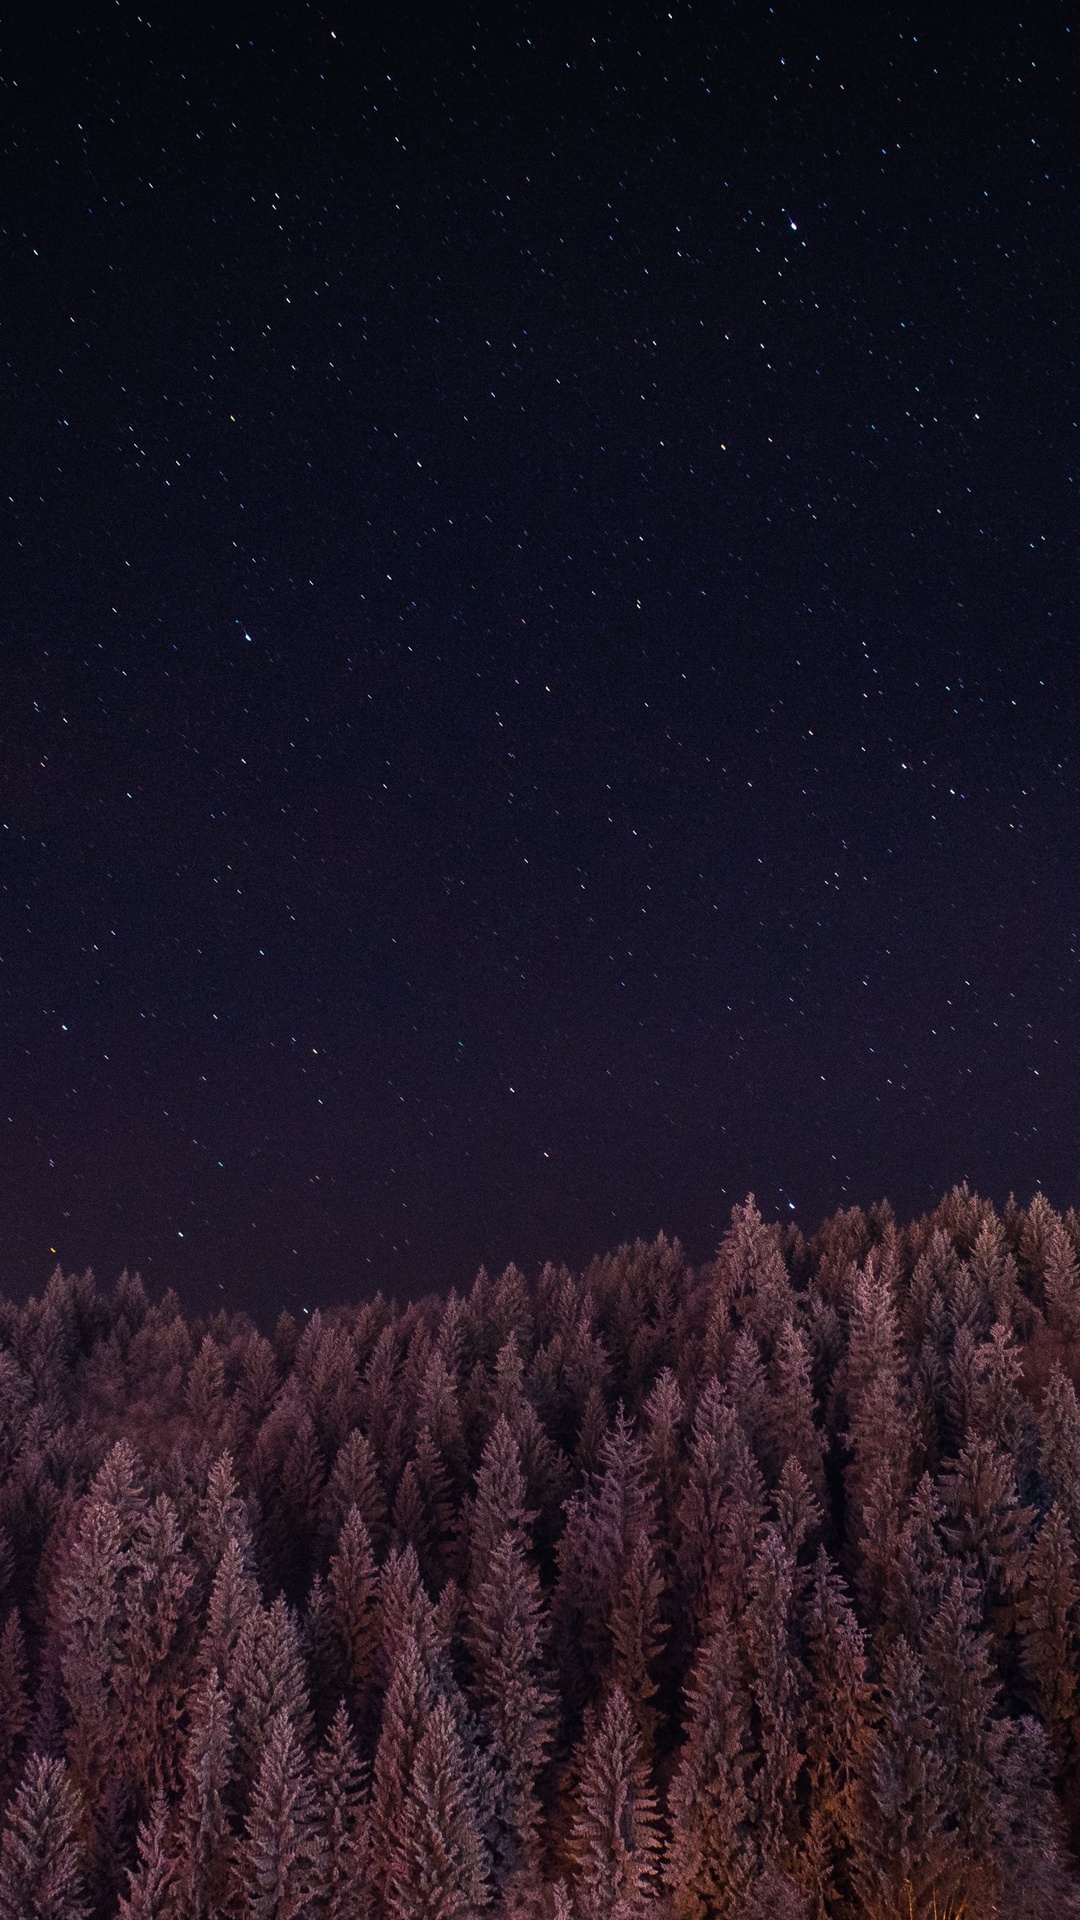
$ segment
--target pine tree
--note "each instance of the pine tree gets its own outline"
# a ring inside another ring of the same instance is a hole
[[[663,1583],[650,1536],[644,1532],[636,1541],[624,1568],[608,1624],[612,1642],[611,1675],[624,1692],[634,1715],[647,1756],[652,1756],[659,1716],[655,1701],[658,1690],[656,1667],[668,1630],[661,1616]]]
[[[689,1728],[667,1799],[671,1833],[664,1871],[677,1920],[736,1920],[754,1859],[749,1832],[751,1804],[746,1778],[750,1758],[747,1698],[734,1628],[725,1614],[719,1613],[699,1650],[686,1689]]]
[[[190,1730],[182,1770],[182,1794],[178,1819],[178,1872],[177,1909],[179,1920],[218,1920],[235,1910],[234,1864],[237,1850],[228,1817],[226,1803],[232,1778],[232,1742],[227,1699],[214,1672],[201,1682],[192,1701]]]
[[[998,1911],[1012,1920],[1076,1920],[1080,1912],[1080,1893],[1075,1866],[1069,1856],[1062,1813],[1050,1786],[1051,1761],[1044,1730],[1035,1720],[1027,1717],[1004,1723],[1005,1736],[1000,1757],[1000,1790],[997,1801],[998,1823],[994,1846],[998,1880]]]
[[[80,1852],[76,1836],[80,1820],[79,1802],[63,1762],[36,1754],[32,1755],[11,1807],[0,1853],[0,1920],[85,1920],[88,1910],[84,1897]]]
[[[154,1796],[147,1821],[140,1825],[138,1839],[138,1866],[129,1873],[130,1884],[129,1893],[119,1901],[118,1920],[171,1920],[175,1910],[177,1864],[169,1849],[167,1829],[167,1803],[163,1793]]]
[[[285,1710],[302,1745],[309,1740],[313,1727],[298,1621],[280,1594],[268,1610],[254,1609],[241,1635],[228,1685],[235,1712],[238,1755],[243,1773],[249,1781],[256,1777],[275,1716]]]
[[[160,1493],[149,1505],[133,1540],[130,1572],[125,1591],[125,1619],[120,1650],[118,1691],[123,1703],[123,1736],[128,1769],[140,1794],[176,1789],[176,1738],[188,1675],[186,1602],[194,1578],[186,1561],[178,1517],[171,1499]]]
[[[925,1639],[926,1672],[937,1750],[942,1762],[940,1792],[955,1861],[952,1868],[956,1885],[977,1909],[981,1898],[989,1905],[994,1895],[996,1831],[1000,1822],[997,1773],[1001,1728],[994,1718],[999,1692],[988,1639],[982,1628],[974,1591],[957,1572]]]
[[[660,1846],[656,1805],[631,1708],[621,1688],[614,1686],[609,1695],[594,1731],[585,1737],[573,1823],[573,1854],[576,1866],[577,1903],[585,1920],[637,1920],[656,1893]]]
[[[516,1884],[536,1873],[540,1808],[536,1782],[549,1748],[555,1716],[555,1700],[542,1665],[547,1627],[539,1580],[528,1560],[520,1533],[506,1530],[491,1551],[485,1576],[479,1580],[470,1605],[467,1638],[473,1664],[472,1696],[489,1742],[489,1755],[498,1783],[498,1823],[494,1838],[496,1875],[501,1887]]]
[[[1022,1659],[1034,1706],[1045,1729],[1058,1773],[1073,1773],[1080,1758],[1080,1570],[1068,1520],[1062,1507],[1056,1502],[1042,1523],[1031,1557],[1019,1609]]]
[[[396,1639],[393,1667],[383,1709],[381,1728],[375,1759],[371,1816],[372,1852],[372,1876],[386,1898],[392,1883],[402,1870],[400,1852],[403,1842],[403,1814],[422,1734],[435,1704],[435,1691],[414,1631],[407,1627]]]
[[[1039,1416],[1040,1438],[1040,1472],[1047,1503],[1058,1501],[1068,1516],[1076,1549],[1080,1553],[1080,1406],[1073,1383],[1056,1363],[1051,1368]]]
[[[942,1763],[929,1713],[923,1666],[901,1635],[885,1657],[869,1765],[865,1779],[861,1846],[853,1865],[853,1881],[869,1913],[899,1920],[910,1910],[919,1916],[928,1915],[939,1888],[947,1887],[952,1855],[945,1830]]]
[[[247,1920],[308,1920],[320,1910],[318,1900],[325,1864],[325,1845],[319,1823],[316,1796],[310,1770],[288,1710],[280,1709],[272,1719],[246,1821],[242,1865]]]
[[[808,1895],[814,1920],[823,1920],[838,1900],[851,1903],[852,1873],[861,1840],[861,1782],[869,1754],[871,1700],[864,1638],[840,1577],[823,1549],[819,1549],[806,1618],[808,1693],[805,1742],[808,1792],[798,1877]]]
[[[90,1494],[80,1512],[59,1586],[56,1608],[61,1670],[70,1717],[66,1745],[74,1784],[92,1809],[99,1805],[104,1781],[116,1774],[123,1713],[118,1666],[124,1618],[124,1586],[130,1563],[130,1551],[125,1539],[126,1530],[119,1506],[105,1497]]]
[[[469,1511],[469,1585],[472,1590],[486,1577],[496,1546],[507,1530],[523,1538],[528,1519],[536,1517],[527,1513],[525,1481],[521,1470],[519,1449],[508,1421],[500,1415],[486,1442],[476,1480],[476,1494]]]
[[[22,1741],[30,1722],[30,1705],[27,1682],[27,1663],[24,1639],[18,1610],[14,1608],[9,1614],[0,1637],[0,1809],[4,1805],[15,1782],[21,1757]]]
[[[784,1321],[778,1333],[771,1367],[764,1416],[765,1446],[774,1473],[780,1470],[787,1458],[794,1456],[806,1477],[818,1502],[824,1506],[825,1488],[823,1465],[824,1442],[816,1424],[809,1345],[802,1333],[790,1319]]]
[[[794,1644],[795,1558],[775,1525],[765,1526],[750,1574],[749,1602],[742,1620],[759,1763],[751,1781],[757,1842],[764,1862],[782,1868],[790,1857],[794,1836],[793,1821],[794,1787],[802,1766],[802,1714],[805,1674]]]
[[[733,1409],[726,1404],[719,1381],[708,1381],[694,1417],[688,1475],[678,1514],[678,1560],[684,1591],[687,1617],[693,1632],[700,1632],[717,1604],[736,1606],[745,1589],[747,1571],[765,1504],[764,1484]]]
[[[340,1675],[352,1712],[358,1723],[366,1721],[374,1679],[381,1628],[378,1598],[378,1578],[370,1537],[359,1508],[354,1505],[348,1510],[327,1576],[328,1620],[340,1652]]]
[[[396,1850],[395,1871],[387,1880],[385,1896],[389,1913],[405,1920],[467,1920],[489,1902],[488,1857],[470,1790],[466,1759],[452,1708],[446,1699],[437,1700],[428,1715],[417,1748],[403,1810],[400,1840]]]
[[[357,1507],[366,1526],[374,1551],[379,1552],[384,1548],[386,1536],[386,1499],[371,1443],[362,1431],[356,1429],[349,1434],[338,1452],[321,1500],[319,1535],[322,1552],[328,1555],[339,1536],[345,1519],[351,1507]]]
[[[315,1782],[320,1808],[323,1845],[320,1888],[322,1901],[321,1920],[370,1920],[372,1902],[369,1875],[370,1830],[366,1792],[367,1770],[360,1763],[344,1703],[340,1702],[315,1763]]]

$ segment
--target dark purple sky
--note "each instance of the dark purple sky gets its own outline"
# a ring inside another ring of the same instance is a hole
[[[1080,289],[1077,40],[1064,9],[984,10],[956,36],[935,9],[731,6],[439,8],[221,6],[212,25],[119,7],[13,10],[2,39],[4,468],[0,768],[0,1285],[39,1290],[56,1259],[110,1281],[125,1263],[199,1307],[227,1300],[263,1316],[360,1291],[468,1284],[479,1262],[570,1260],[662,1227],[705,1258],[744,1192],[810,1230],[824,1211],[887,1193],[906,1214],[965,1176],[987,1193],[1076,1200],[1080,1167],[1077,346]]]

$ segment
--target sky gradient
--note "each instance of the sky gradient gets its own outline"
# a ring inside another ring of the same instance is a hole
[[[1041,1187],[1064,1209],[1080,1175],[1077,700],[1077,40],[1063,10],[986,11],[960,35],[930,10],[704,7],[448,10],[223,6],[210,28],[119,6],[84,24],[37,9],[3,28],[5,501],[0,560],[0,1288],[39,1291],[56,1261],[108,1281],[126,1264],[197,1310],[227,1301],[264,1317],[361,1293],[468,1285],[478,1265],[583,1259],[661,1227],[705,1259],[744,1193],[809,1230],[834,1207],[888,1196],[906,1216],[964,1177],[999,1203]]]

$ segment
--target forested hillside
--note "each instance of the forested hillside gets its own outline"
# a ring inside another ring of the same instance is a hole
[[[0,1304],[0,1918],[452,1920],[457,1916],[675,1916],[679,1920],[895,1920],[929,1915],[1045,1920],[1079,1911],[1072,1848],[1080,1835],[1080,1221],[1037,1198],[1005,1212],[959,1188],[929,1216],[901,1228],[886,1205],[837,1214],[810,1241],[739,1206],[715,1261],[694,1270],[674,1242],[623,1247],[584,1272],[480,1274],[470,1293],[400,1306],[379,1297],[260,1331],[242,1314],[189,1322],[172,1294],[153,1304],[128,1274],[109,1292],[58,1270],[39,1301]]]

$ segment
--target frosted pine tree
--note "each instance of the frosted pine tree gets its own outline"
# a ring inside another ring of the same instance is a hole
[[[629,1704],[620,1686],[613,1687],[593,1730],[584,1740],[574,1814],[572,1840],[577,1905],[584,1920],[635,1920],[649,1908],[657,1893],[660,1847],[656,1801],[649,1779],[640,1736]]]
[[[393,1873],[386,1882],[385,1897],[388,1912],[402,1920],[468,1920],[490,1900],[489,1861],[470,1788],[466,1757],[450,1702],[439,1698],[428,1715],[417,1748],[402,1813],[401,1834]]]
[[[76,1835],[80,1812],[78,1800],[62,1760],[33,1755],[12,1805],[0,1852],[0,1920],[86,1920],[80,1853]]]
[[[173,1920],[178,1865],[168,1846],[167,1805],[164,1794],[158,1793],[153,1800],[147,1820],[140,1825],[138,1839],[138,1865],[131,1875],[128,1895],[119,1899],[118,1920]]]
[[[271,1723],[252,1797],[241,1855],[241,1868],[246,1920],[312,1920],[320,1910],[319,1896],[325,1862],[325,1842],[320,1828],[316,1795],[311,1772],[288,1710],[280,1709]]]
[[[543,1659],[547,1628],[538,1575],[528,1561],[520,1532],[506,1530],[491,1549],[483,1576],[478,1575],[469,1612],[467,1639],[473,1663],[472,1697],[488,1742],[488,1754],[497,1782],[496,1872],[501,1885],[508,1885],[529,1877],[536,1869],[540,1809],[536,1781],[548,1751],[557,1703],[545,1673]]]
[[[182,1771],[182,1795],[178,1815],[178,1920],[216,1920],[235,1911],[234,1865],[236,1848],[225,1805],[232,1778],[232,1746],[228,1702],[215,1673],[201,1682],[191,1705],[191,1724]]]
[[[9,1614],[0,1637],[0,1808],[4,1804],[14,1784],[21,1756],[22,1740],[30,1721],[30,1705],[27,1682],[27,1664],[24,1638],[18,1611],[14,1607]]]
[[[688,1711],[687,1734],[667,1799],[672,1833],[663,1870],[678,1920],[735,1920],[748,1881],[751,1862],[747,1833],[751,1805],[745,1777],[749,1762],[747,1701],[735,1631],[727,1615],[720,1613],[699,1650],[685,1691]]]
[[[367,1770],[359,1760],[344,1701],[338,1707],[315,1763],[315,1779],[323,1842],[320,1889],[322,1902],[321,1920],[368,1920],[373,1906],[369,1871],[370,1829],[367,1795]]]

